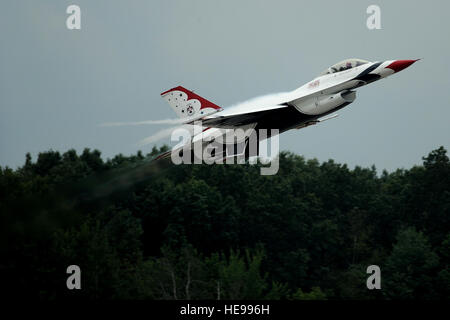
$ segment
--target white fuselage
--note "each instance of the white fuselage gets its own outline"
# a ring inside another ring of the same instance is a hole
[[[286,103],[294,107],[301,113],[307,115],[320,117],[322,115],[328,114],[343,105],[353,102],[356,97],[355,92],[351,90],[379,79],[384,78],[394,73],[393,69],[385,68],[395,60],[390,60],[383,62],[371,62],[347,70],[319,76],[297,89],[290,92],[271,95],[269,99],[256,99],[236,105],[210,116],[210,118],[225,116],[230,116],[252,112],[252,108],[258,108],[258,111],[269,109],[284,108]],[[235,143],[233,136],[226,133],[234,129],[212,128],[196,128],[196,133],[193,137],[193,143],[200,140],[209,141],[213,136],[216,141],[228,143]],[[241,128],[250,132],[256,125],[257,123],[235,128]],[[366,70],[368,73],[358,78],[358,75],[364,74]],[[225,140],[227,136],[233,139],[229,141]],[[267,105],[260,105],[264,103]]]

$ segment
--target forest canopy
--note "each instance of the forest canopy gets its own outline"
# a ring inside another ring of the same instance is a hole
[[[450,299],[450,162],[445,149],[441,147],[424,156],[422,165],[378,174],[375,168],[350,167],[330,160],[322,162],[286,152],[280,153],[280,170],[275,176],[261,176],[258,165],[155,165],[152,159],[168,147],[154,148],[150,154],[119,155],[105,161],[98,150],[85,149],[80,155],[74,149],[63,153],[52,150],[40,153],[35,160],[27,153],[24,165],[14,170],[0,166],[0,269],[2,288],[12,298],[55,299],[322,299]],[[80,266],[82,273],[82,290],[68,290],[66,268],[74,264]],[[366,267],[377,264],[381,270],[381,290],[368,290]]]

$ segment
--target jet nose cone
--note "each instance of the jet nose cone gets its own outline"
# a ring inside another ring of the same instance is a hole
[[[390,68],[391,69],[395,71],[393,72],[398,72],[408,67],[420,59],[416,59],[418,60],[396,60],[387,66],[386,68]]]

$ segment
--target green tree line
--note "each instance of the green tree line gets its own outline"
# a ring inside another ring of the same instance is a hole
[[[168,147],[155,148],[148,155],[119,156],[103,161],[100,151],[86,149],[79,155],[74,149],[63,153],[52,150],[40,153],[35,161],[27,153],[24,165],[16,169],[0,166],[0,264],[1,284],[11,298],[50,299],[411,299],[448,299],[450,295],[450,163],[445,149],[441,147],[424,156],[422,165],[377,174],[376,168],[349,167],[330,160],[322,163],[287,152],[280,153],[280,170],[275,176],[261,176],[259,165],[161,165],[151,160]],[[82,273],[82,290],[68,290],[66,268],[74,264],[80,266]],[[377,264],[381,269],[381,290],[368,290],[366,267]]]

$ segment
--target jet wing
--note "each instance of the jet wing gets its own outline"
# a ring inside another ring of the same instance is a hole
[[[208,115],[208,116],[195,119],[197,120],[201,120],[203,126],[216,128],[231,129],[253,123],[258,122],[259,118],[263,117],[274,111],[274,110],[286,108],[302,104],[307,100],[315,97],[321,95],[324,91],[329,92],[335,92],[337,88],[335,86],[324,90],[318,90],[305,95],[306,94],[295,94],[294,97],[290,96],[286,96],[285,99],[281,100],[279,104],[270,106],[252,107],[251,110],[246,110],[234,113],[230,112],[226,109],[217,113],[213,116]],[[193,124],[194,120],[186,122],[188,124]],[[337,92],[343,88],[338,88]]]
[[[218,115],[214,117],[205,117],[201,119],[202,123],[202,126],[207,127],[220,128],[227,129],[231,129],[242,126],[257,122],[259,118],[264,116],[276,109],[280,109],[288,107],[288,105],[282,105],[276,105],[268,107],[254,108],[250,111],[244,112],[229,113],[225,113],[228,110],[224,110],[224,114],[225,115]],[[194,121],[188,123],[193,125]]]

